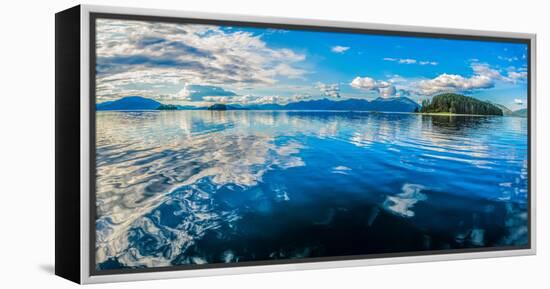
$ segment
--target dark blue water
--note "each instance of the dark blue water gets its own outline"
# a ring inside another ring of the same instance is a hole
[[[526,245],[528,240],[527,205],[527,120],[521,117],[440,116],[347,112],[194,111],[97,112],[97,184],[96,257],[98,269],[133,267],[158,267],[175,265],[259,261],[278,259],[339,256],[432,250]]]

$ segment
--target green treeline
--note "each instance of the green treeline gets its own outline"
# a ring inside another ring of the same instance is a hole
[[[229,108],[224,104],[215,104],[208,107],[208,110],[226,110]]]
[[[178,106],[169,104],[164,104],[160,105],[157,109],[158,110],[178,110]]]
[[[446,93],[435,96],[431,100],[426,100],[422,101],[422,106],[420,110],[421,113],[441,113],[464,114],[489,115],[497,115],[502,116],[503,114],[502,110],[496,106],[488,102],[481,101],[475,98],[453,93]]]

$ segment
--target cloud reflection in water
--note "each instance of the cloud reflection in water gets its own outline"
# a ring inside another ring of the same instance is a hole
[[[368,254],[386,250],[399,251],[525,244],[527,240],[526,202],[527,198],[526,125],[524,118],[464,118],[352,112],[189,111],[153,112],[98,112],[97,117],[97,179],[96,260],[99,269],[130,267],[156,267],[180,264],[195,264],[350,254]],[[411,240],[400,244],[392,230],[406,233]],[[366,246],[346,246],[351,251],[343,251],[342,243],[347,240]]]

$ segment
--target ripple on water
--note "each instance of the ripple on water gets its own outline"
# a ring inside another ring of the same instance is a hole
[[[229,111],[225,112],[195,111],[180,112],[102,112],[97,114],[96,259],[98,266],[156,267],[177,264],[201,264],[212,262],[214,258],[220,262],[239,262],[242,256],[236,247],[220,248],[217,256],[212,257],[196,248],[196,244],[207,234],[237,234],[244,234],[236,223],[248,212],[252,211],[268,218],[282,207],[316,201],[320,198],[326,198],[344,208],[358,202],[370,202],[368,215],[362,222],[365,227],[374,228],[384,214],[430,229],[429,223],[418,210],[428,210],[433,198],[454,195],[455,201],[464,198],[511,204],[506,209],[506,218],[499,227],[506,232],[497,238],[494,231],[475,224],[449,233],[457,246],[485,246],[489,244],[524,244],[527,239],[527,166],[526,121],[518,118],[483,118],[433,117],[403,114]],[[334,209],[327,209],[325,214],[317,215],[311,213],[310,223],[318,227],[335,227],[341,214]],[[274,248],[270,254],[275,258],[311,256],[313,248],[305,246],[297,246],[290,249]],[[435,243],[432,237],[426,236],[422,246],[429,248]],[[279,178],[266,180],[266,176],[276,174]]]

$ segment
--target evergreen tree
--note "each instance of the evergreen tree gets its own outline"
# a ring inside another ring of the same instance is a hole
[[[432,100],[423,100],[420,112],[427,113],[442,113],[465,114],[490,115],[503,115],[502,110],[496,106],[488,102],[482,101],[475,98],[453,93],[445,93],[433,97]]]

